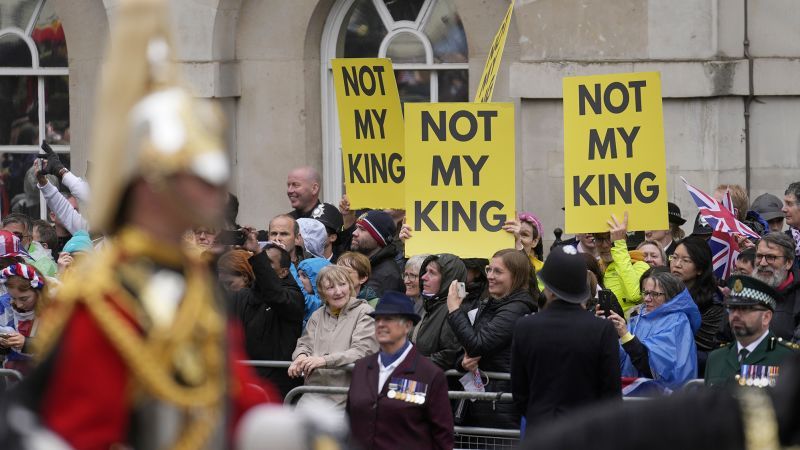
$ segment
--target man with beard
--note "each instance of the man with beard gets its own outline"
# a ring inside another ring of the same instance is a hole
[[[730,277],[728,284],[730,294],[725,304],[728,310],[728,319],[736,341],[711,353],[708,358],[705,380],[707,385],[719,385],[735,383],[745,386],[765,387],[775,383],[779,372],[777,368],[786,356],[792,353],[792,349],[798,346],[776,337],[769,329],[779,294],[770,286],[756,279],[746,276],[735,275]]]
[[[790,237],[783,233],[773,232],[766,235],[760,240],[756,249],[755,266],[753,273],[753,277],[775,289],[780,295],[777,302],[770,328],[775,335],[786,340],[800,341],[800,297],[800,273],[797,268],[793,267],[794,255],[794,243]]]

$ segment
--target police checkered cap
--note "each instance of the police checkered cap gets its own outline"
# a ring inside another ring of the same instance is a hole
[[[743,306],[762,305],[774,311],[776,307],[779,295],[772,287],[753,277],[741,275],[734,275],[729,278],[727,285],[730,289],[730,293],[725,306]]]

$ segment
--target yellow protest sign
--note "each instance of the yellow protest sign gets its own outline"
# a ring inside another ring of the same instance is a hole
[[[493,91],[497,74],[499,68],[510,23],[513,11],[515,0],[512,0],[501,25],[494,38],[476,93],[475,102],[491,102]]]
[[[506,220],[513,218],[515,207],[515,155],[514,106],[508,103],[407,103],[405,107],[405,136],[408,173],[405,184],[406,222],[412,229],[413,236],[405,244],[406,255],[425,253],[452,253],[462,257],[489,257],[497,250],[514,246],[513,235],[501,229]]]
[[[334,83],[341,136],[345,187],[352,208],[402,208],[404,204],[402,186],[405,175],[402,113],[396,81],[390,60],[383,58],[345,58],[332,60]]]
[[[621,221],[625,210],[629,213],[628,231],[668,229],[667,212],[666,169],[660,74],[655,72],[617,74],[564,78],[563,83],[565,207],[565,228],[568,233],[600,232],[609,230],[607,222],[613,212]]]

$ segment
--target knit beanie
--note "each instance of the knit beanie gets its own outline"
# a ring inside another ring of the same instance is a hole
[[[384,247],[392,241],[396,230],[396,226],[391,216],[387,213],[381,210],[370,210],[363,214],[357,219],[356,224],[361,227],[373,237],[380,247]]]

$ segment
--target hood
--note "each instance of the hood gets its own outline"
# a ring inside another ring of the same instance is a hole
[[[393,241],[381,249],[375,254],[369,258],[371,265],[373,268],[379,263],[386,259],[394,259],[398,252],[397,248],[394,241]]]
[[[308,258],[310,259],[305,259],[298,264],[298,271],[302,270],[308,277],[311,283],[315,295],[318,295],[316,279],[320,270],[324,267],[331,264],[327,259],[321,258]]]
[[[328,235],[325,227],[319,220],[308,218],[299,218],[297,222],[304,245],[306,251],[316,257],[323,257],[324,250]]]
[[[359,298],[351,298],[349,302],[347,304],[344,309],[346,311],[350,311],[358,307],[363,304],[367,304],[367,300]]]
[[[516,291],[501,299],[493,300],[489,300],[486,309],[494,309],[511,303],[518,302],[524,305],[528,309],[528,313],[535,312],[538,308],[536,304],[533,300],[529,292],[528,292],[523,289]]]
[[[688,289],[684,289],[671,300],[665,303],[651,312],[645,313],[644,305],[641,306],[641,316],[643,320],[646,319],[652,320],[669,315],[669,314],[680,313],[684,314],[688,318],[693,334],[699,329],[701,322],[701,314],[697,306],[689,293]]]
[[[462,282],[466,281],[467,270],[465,265],[459,257],[451,254],[441,254],[437,255],[432,255],[426,258],[423,262],[420,269],[420,274],[424,274],[428,265],[435,261],[440,267],[442,278],[439,292],[431,298],[437,299],[442,298],[446,298],[451,283],[455,280]],[[422,281],[420,276],[420,292],[422,292]]]

